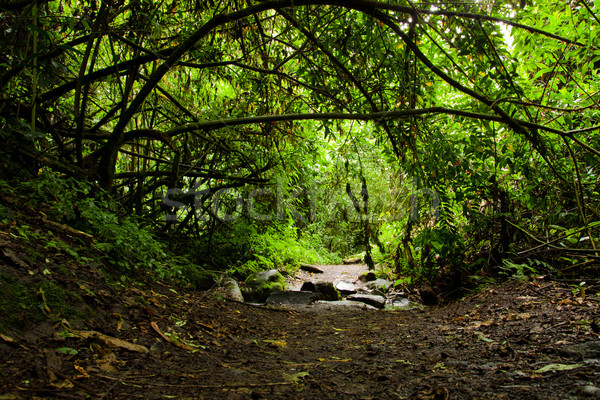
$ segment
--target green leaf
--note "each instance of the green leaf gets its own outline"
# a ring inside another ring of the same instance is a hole
[[[301,379],[309,375],[309,372],[306,371],[303,371],[292,374],[283,373],[283,376],[286,381],[294,383],[299,383]]]
[[[68,355],[76,355],[78,354],[78,350],[68,347],[62,347],[60,348],[55,349],[55,350],[63,354]]]
[[[534,372],[539,373],[543,373],[551,371],[563,371],[575,369],[584,366],[584,364],[549,364],[534,371]]]

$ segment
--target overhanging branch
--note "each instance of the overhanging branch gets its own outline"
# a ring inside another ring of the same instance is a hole
[[[377,123],[389,120],[426,115],[444,114],[460,116],[466,118],[499,122],[502,123],[509,123],[502,116],[471,112],[443,107],[431,107],[427,108],[386,111],[367,113],[316,113],[294,114],[267,115],[247,117],[222,119],[188,124],[177,127],[165,133],[168,138],[185,133],[200,130],[206,131],[248,124],[269,123],[304,120],[349,120],[372,121]],[[515,121],[522,126],[532,129],[536,129],[554,133],[561,135],[566,135],[566,132],[553,128],[525,121],[511,119],[511,121]]]

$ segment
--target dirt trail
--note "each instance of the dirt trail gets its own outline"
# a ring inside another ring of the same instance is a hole
[[[577,399],[588,393],[600,393],[600,341],[593,325],[598,319],[598,295],[581,298],[567,286],[550,282],[542,284],[505,284],[452,304],[417,310],[388,312],[340,309],[330,312],[259,307],[221,300],[219,293],[187,291],[162,285],[110,293],[110,288],[96,287],[89,282],[102,304],[101,315],[86,321],[87,328],[129,343],[146,346],[150,352],[141,354],[94,337],[81,338],[61,322],[38,330],[31,337],[15,336],[12,343],[4,336],[0,342],[0,392],[6,398],[131,399],[187,398],[192,399],[521,399]]]
[[[341,265],[320,265],[317,267],[323,271],[323,273],[313,273],[301,270],[287,280],[288,289],[293,290],[299,290],[304,282],[310,281],[314,283],[321,281],[337,283],[338,281],[345,280],[353,282],[357,282],[360,275],[368,270],[368,266],[365,264],[345,264]]]

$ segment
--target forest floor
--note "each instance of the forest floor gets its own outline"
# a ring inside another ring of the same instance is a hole
[[[12,298],[1,298],[0,335],[0,399],[51,398],[84,399],[158,398],[231,399],[568,399],[600,397],[599,287],[585,292],[570,284],[550,281],[510,282],[492,286],[450,304],[397,311],[377,311],[343,307],[330,310],[308,308],[296,309],[256,306],[224,300],[220,289],[202,292],[158,282],[131,284],[108,284],[97,265],[77,263],[65,253],[47,254],[44,263],[27,261],[27,244],[13,238],[5,225],[0,231],[0,282],[13,288]],[[26,297],[16,283],[42,288],[37,299],[43,319],[25,310]]]

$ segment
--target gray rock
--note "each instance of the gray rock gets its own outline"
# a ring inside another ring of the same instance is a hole
[[[376,289],[380,290],[386,293],[393,284],[393,282],[383,279],[376,279],[376,280],[368,282],[366,286],[370,289]]]
[[[354,284],[354,283],[347,281],[340,281],[335,284],[335,288],[343,295],[347,295],[351,294],[356,293],[356,288]]]
[[[582,392],[580,393],[588,397],[600,398],[600,388],[597,387],[592,385],[587,385],[582,387],[581,387],[580,391]]]
[[[337,301],[332,301],[320,300],[313,304],[317,307],[325,307],[328,309],[333,309],[339,307],[351,307],[368,310],[378,310],[377,308],[362,302],[345,300]]]
[[[376,274],[372,271],[367,271],[369,272],[364,272],[364,273],[360,275],[358,279],[363,282],[368,282],[373,281],[377,279]]]
[[[300,267],[300,269],[308,272],[317,273],[324,273],[324,271],[318,267],[313,265],[307,264],[301,264]]]
[[[281,291],[285,290],[285,279],[281,273],[274,269],[270,270],[262,271],[253,274],[248,277],[245,282],[248,289],[247,295],[250,299],[258,301],[265,301],[273,291]]]
[[[300,290],[303,291],[317,292],[316,287],[314,283],[309,281],[310,282],[304,282]]]
[[[600,341],[589,341],[587,342],[563,346],[563,347],[559,349],[559,353],[566,356],[570,356],[574,358],[581,359],[600,358]]]
[[[223,286],[226,290],[225,297],[228,299],[236,301],[244,302],[244,298],[242,294],[238,284],[234,279],[230,278],[225,278],[223,281]]]
[[[392,301],[391,306],[395,308],[405,308],[410,307],[412,306],[412,302],[408,299],[406,298],[398,297]]]
[[[386,297],[386,294],[382,291],[378,289],[372,289],[369,294],[377,295],[379,296]]]
[[[317,293],[309,291],[293,291],[290,290],[286,291],[276,291],[272,292],[266,300],[266,304],[309,304],[314,302],[318,300],[319,296]]]
[[[315,286],[317,293],[319,293],[322,300],[336,301],[341,299],[341,295],[339,291],[335,288],[332,282],[317,282]]]
[[[375,307],[379,309],[384,309],[386,302],[386,298],[378,295],[368,294],[357,293],[347,297],[347,300],[361,302]]]

